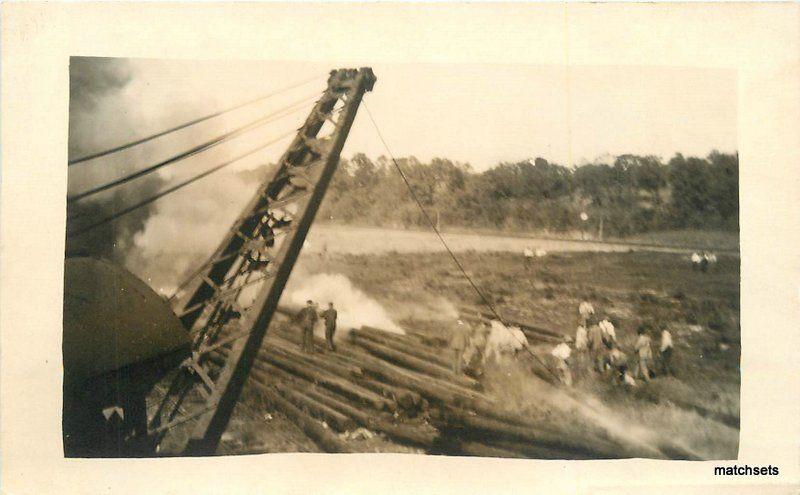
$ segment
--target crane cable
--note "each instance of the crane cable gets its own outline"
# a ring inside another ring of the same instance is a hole
[[[104,224],[114,221],[118,218],[134,211],[195,182],[216,172],[244,158],[278,142],[296,133],[295,129],[292,130],[278,137],[256,147],[208,170],[176,185],[162,191],[135,204],[118,211],[91,224],[68,233],[66,238],[73,238]]]
[[[229,132],[152,165],[131,174],[107,183],[68,197],[66,201],[68,205],[85,198],[126,183],[153,172],[159,169],[200,153],[215,146],[228,141],[254,129],[285,117],[303,108],[305,104],[316,98],[316,94],[296,101],[273,112],[250,122]]]
[[[430,217],[418,198],[405,174],[402,170],[390,149],[381,132],[372,114],[367,105],[365,100],[361,101],[374,127],[379,138],[408,189],[412,198],[418,206],[424,217],[452,259],[463,275],[491,312],[503,325],[513,338],[537,361],[552,375],[559,381],[558,375],[554,372],[534,353],[529,348],[526,343],[519,340],[513,332],[509,329],[507,324],[467,272],[455,254],[451,249]]]
[[[67,161],[69,166],[89,161],[100,157],[109,155],[158,138],[168,134],[234,111],[244,107],[267,99],[290,90],[303,86],[324,76],[320,74],[313,77],[247,101],[192,120],[150,135],[112,148],[97,152]]]

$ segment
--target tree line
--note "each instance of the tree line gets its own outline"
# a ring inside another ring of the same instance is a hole
[[[572,168],[549,162],[542,158],[498,165],[481,172],[475,172],[470,165],[438,157],[425,164],[412,156],[398,159],[398,163],[426,211],[443,228],[452,227],[539,231],[558,233],[584,230],[594,236],[624,236],[647,232],[677,229],[739,230],[738,155],[714,151],[706,157],[685,157],[678,153],[666,163],[656,156],[621,155],[609,162],[597,161]],[[348,160],[343,159],[333,179],[318,218],[328,222],[391,227],[426,227],[427,223],[391,161],[383,156],[373,160],[361,153]]]

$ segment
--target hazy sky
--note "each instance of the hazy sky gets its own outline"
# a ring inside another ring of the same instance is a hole
[[[439,156],[469,163],[478,171],[502,162],[540,156],[562,164],[579,163],[607,154],[653,154],[668,158],[676,152],[692,155],[706,155],[710,150],[736,151],[736,73],[730,70],[665,67],[580,67],[509,65],[373,64],[378,80],[373,92],[365,98],[395,156],[413,155],[423,160]],[[335,65],[320,63],[226,61],[210,62],[129,59],[132,79],[124,89],[105,98],[93,119],[98,125],[97,146],[110,145],[135,135],[144,135],[171,125],[319,75],[319,79],[253,107],[191,129],[154,145],[152,149],[176,150],[321,91],[327,71]],[[258,142],[299,126],[310,105],[256,133],[191,160],[212,165]],[[346,157],[361,151],[374,158],[386,153],[365,113],[361,108],[343,153]],[[244,168],[280,156],[289,138],[238,166]]]

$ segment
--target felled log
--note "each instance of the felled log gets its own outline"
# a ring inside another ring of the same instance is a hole
[[[355,399],[371,406],[378,410],[395,410],[394,405],[388,400],[369,390],[354,384],[348,380],[332,374],[316,366],[290,359],[262,349],[259,354],[259,358],[267,361],[291,373],[302,377]]]
[[[351,452],[350,448],[334,434],[325,428],[301,409],[285,398],[273,388],[268,386],[268,384],[278,385],[262,372],[256,369],[252,369],[250,385],[255,387],[276,410],[283,414],[299,428],[324,451],[334,453]],[[224,364],[228,349],[222,348],[209,354],[210,361],[218,366]],[[347,418],[339,415],[344,422],[341,426],[346,427]],[[338,420],[328,420],[334,422]]]
[[[302,333],[293,327],[287,328],[276,328],[270,337],[286,341],[287,345],[293,344],[297,346],[296,350],[301,351],[300,347],[302,342]],[[312,339],[312,345],[315,352],[322,353],[327,352],[327,344],[322,340],[314,336]]]
[[[577,442],[554,433],[530,427],[512,425],[495,420],[470,414],[455,408],[447,408],[439,422],[441,427],[449,430],[460,429],[467,435],[495,440],[504,440],[517,441],[529,444],[534,448],[539,447],[563,452],[573,456],[585,456],[589,458],[618,458],[619,454],[612,445],[587,439]]]
[[[322,353],[306,354],[291,348],[277,341],[268,341],[265,351],[275,353],[297,361],[309,364],[309,365],[319,367],[339,376],[348,378],[352,376],[358,376],[361,372],[360,368],[356,365],[342,363],[329,358],[327,354]]]
[[[386,332],[376,328],[362,325],[361,329],[351,331],[351,333],[370,339],[401,351],[409,353],[421,358],[448,368],[452,365],[451,361],[442,356],[442,348],[437,348],[433,349],[415,341],[406,336],[400,336]]]
[[[605,457],[595,455],[591,456],[585,454],[583,455],[572,452],[556,449],[548,448],[538,445],[504,439],[488,439],[487,444],[492,448],[497,448],[509,452],[513,452],[526,458],[535,459],[560,460],[568,459],[569,460],[581,460],[600,459]]]
[[[282,396],[278,393],[265,386],[262,392],[268,401],[280,412],[286,416],[300,428],[322,449],[327,452],[334,453],[348,453],[353,451],[348,446],[333,433]]]
[[[251,384],[256,388],[263,393],[270,393],[276,391],[293,404],[310,415],[324,421],[328,424],[332,426],[338,431],[346,431],[350,429],[354,426],[353,420],[340,412],[332,409],[324,404],[321,404],[308,397],[300,391],[284,384],[271,379],[262,371],[254,368],[251,372]]]
[[[479,392],[445,380],[439,379],[400,367],[359,350],[343,348],[342,352],[347,358],[359,362],[365,373],[396,386],[406,387],[414,390],[433,402],[441,402],[455,404],[462,404],[476,397],[483,396]]]
[[[345,357],[347,354],[352,352],[346,349],[342,349],[343,345],[340,343],[336,352],[332,353],[328,351],[326,345],[319,339],[315,337],[313,341],[315,349],[322,351],[328,356],[335,360],[339,360]],[[288,329],[276,329],[272,336],[300,345],[302,337],[299,332],[293,332]],[[417,363],[422,363],[422,366],[428,365],[439,371],[439,377],[444,379],[448,382],[452,383],[453,377],[449,367],[428,363],[422,359],[418,358]],[[466,376],[462,376],[456,380],[459,386],[474,388],[479,387],[478,382]],[[374,357],[374,354],[365,352],[360,354],[356,362],[359,367],[361,364],[361,357]],[[412,368],[401,363],[399,366]],[[414,359],[413,355],[408,359]],[[398,353],[404,351],[394,351]],[[395,382],[394,385],[399,385]]]
[[[347,416],[359,424],[371,430],[381,432],[399,442],[429,449],[433,444],[438,434],[435,430],[400,424],[393,424],[388,415],[365,410],[350,402],[344,397],[324,388],[316,386],[306,380],[289,374],[281,369],[264,362],[257,361],[255,366],[264,372],[286,383],[288,388],[301,389],[303,394]]]
[[[411,386],[397,381],[397,376],[388,376],[377,372],[380,370],[397,372],[406,380],[413,380],[415,384],[421,382],[430,384],[450,391],[458,395],[466,397],[476,397],[481,395],[480,391],[472,387],[454,381],[452,372],[445,373],[444,377],[435,377],[417,370],[411,369],[378,356],[357,345],[351,344],[341,348],[340,354],[341,358],[358,364],[365,374],[377,377],[389,383],[414,389],[419,388],[415,385]]]
[[[395,386],[366,377],[359,366],[350,361],[339,358],[333,359],[333,353],[306,355],[281,346],[274,341],[270,341],[271,346],[270,351],[283,354],[288,358],[293,359],[311,366],[319,367],[332,374],[353,382],[356,384],[392,400],[404,410],[410,413],[418,410],[421,405],[422,400],[419,394],[406,388]]]
[[[303,378],[291,374],[284,370],[262,360],[257,360],[254,366],[262,373],[262,377],[268,377],[273,381],[279,381],[294,389],[301,390],[305,394],[316,399],[330,407],[350,417],[359,423],[363,425],[366,418],[376,417],[376,412],[372,410],[362,409],[363,405],[356,402],[351,402],[349,398],[323,387],[321,387]]]
[[[332,374],[318,367],[302,361],[292,359],[288,357],[274,353],[262,348],[256,361],[256,365],[262,360],[274,365],[290,374],[302,377],[313,383],[317,383],[325,387],[368,405],[378,410],[394,411],[396,407],[393,402],[371,391],[353,383],[344,378]],[[228,350],[222,347],[217,353],[223,357],[227,356]]]
[[[373,354],[389,361],[400,365],[429,375],[437,378],[450,380],[470,386],[475,384],[475,381],[464,377],[454,377],[452,371],[442,366],[436,365],[407,353],[395,350],[383,345],[356,335],[351,335],[351,342],[363,348]]]
[[[324,421],[338,431],[341,432],[347,431],[353,428],[355,424],[353,420],[340,412],[332,409],[328,406],[318,402],[307,396],[304,392],[290,388],[279,383],[275,388],[285,398],[304,411],[317,418]],[[259,376],[256,371],[255,376]]]

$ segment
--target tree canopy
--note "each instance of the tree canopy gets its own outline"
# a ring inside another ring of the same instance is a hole
[[[610,163],[599,161],[571,168],[549,162],[543,158],[503,163],[479,173],[474,172],[469,164],[438,157],[425,164],[413,156],[397,159],[417,197],[430,215],[450,227],[561,231],[585,229],[595,232],[601,222],[606,233],[621,236],[657,230],[693,228],[697,229],[738,230],[739,218],[738,173],[738,155],[714,152],[705,157],[687,157],[677,154],[665,163],[657,156],[620,155]],[[334,222],[399,227],[425,226],[426,222],[390,160],[382,156],[373,160],[363,154],[358,154],[347,160],[343,160],[332,182],[321,211],[321,218]],[[586,212],[590,219],[584,223],[580,218],[581,212]]]

